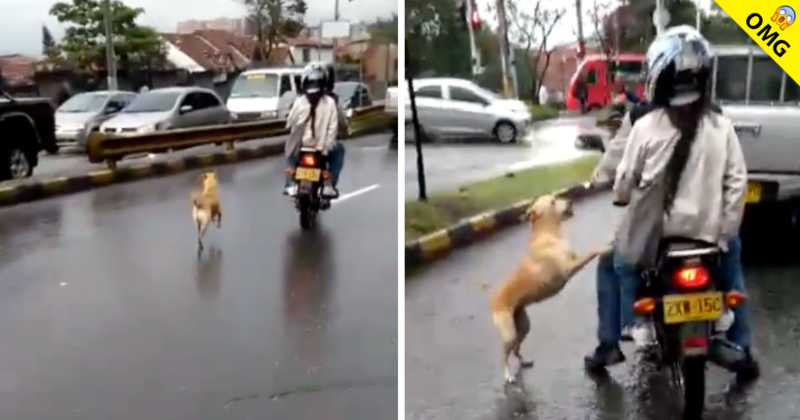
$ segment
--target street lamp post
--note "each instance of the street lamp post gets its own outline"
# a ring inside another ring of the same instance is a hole
[[[116,64],[113,41],[112,16],[110,0],[103,0],[103,10],[105,33],[105,45],[107,78],[108,90],[116,90],[118,89]]]

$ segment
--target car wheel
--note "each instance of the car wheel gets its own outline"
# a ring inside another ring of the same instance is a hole
[[[496,140],[501,143],[508,144],[513,143],[517,141],[517,131],[516,127],[512,124],[506,121],[501,121],[494,127],[493,134]]]
[[[3,154],[0,169],[0,180],[5,180],[20,179],[30,177],[33,173],[33,166],[30,157],[24,153],[24,151],[14,146],[12,146]]]

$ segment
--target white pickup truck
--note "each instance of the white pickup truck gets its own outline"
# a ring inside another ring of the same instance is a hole
[[[783,201],[800,198],[800,86],[783,71],[780,66],[758,46],[715,46],[714,74],[712,79],[713,99],[722,106],[723,113],[734,122],[745,156],[749,173],[748,203]]]
[[[748,215],[774,226],[758,228],[765,236],[787,230],[787,223],[794,229],[797,209],[800,202],[800,86],[782,70],[775,61],[756,45],[714,45],[715,54],[712,87],[713,99],[721,105],[724,115],[733,121],[742,146],[749,173],[749,182],[747,195]]]

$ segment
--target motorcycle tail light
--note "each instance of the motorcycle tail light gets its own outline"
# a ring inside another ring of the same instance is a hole
[[[317,162],[316,163],[316,158],[315,156],[310,154],[305,154],[307,155],[302,155],[300,162],[301,166],[310,167],[315,167]]]
[[[685,348],[706,348],[708,345],[708,339],[705,337],[693,337],[685,339],[683,344]]]
[[[692,288],[700,288],[705,287],[708,285],[710,277],[708,270],[704,267],[700,266],[694,267],[684,267],[676,271],[674,276],[674,280],[677,285],[683,288],[691,289]]]

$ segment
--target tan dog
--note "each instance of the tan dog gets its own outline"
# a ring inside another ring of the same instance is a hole
[[[571,248],[562,231],[562,222],[573,215],[572,201],[550,195],[539,197],[529,208],[523,217],[531,222],[531,234],[528,242],[527,253],[509,279],[493,292],[491,299],[491,308],[494,324],[500,334],[503,351],[502,359],[506,383],[514,383],[514,377],[510,374],[509,357],[513,353],[519,361],[522,368],[532,367],[533,363],[525,360],[520,353],[520,348],[530,329],[530,321],[526,311],[527,306],[547,299],[560,292],[571,278],[594,258],[607,251],[608,247],[603,248],[579,257]]]
[[[201,175],[202,189],[199,193],[192,193],[192,200],[193,206],[192,215],[197,227],[197,232],[198,248],[202,250],[203,246],[202,240],[211,222],[216,221],[217,227],[221,227],[221,221],[222,217],[218,194],[219,190],[219,185],[217,175],[215,171],[206,172]]]

